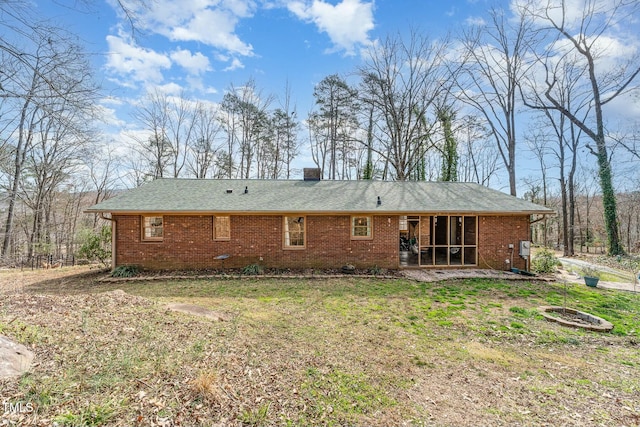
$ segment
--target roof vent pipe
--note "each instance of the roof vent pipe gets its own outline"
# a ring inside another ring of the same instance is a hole
[[[248,186],[245,186],[244,193],[247,194],[248,194]]]
[[[231,189],[227,189],[226,192],[227,194],[231,194],[233,190]]]
[[[380,206],[382,204],[380,196],[378,196],[377,199],[377,206]]]

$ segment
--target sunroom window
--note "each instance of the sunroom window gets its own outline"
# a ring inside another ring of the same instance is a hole
[[[433,265],[452,266],[470,266],[477,265],[477,216],[459,216],[439,215],[437,216],[420,216],[419,228],[419,264],[425,266]]]

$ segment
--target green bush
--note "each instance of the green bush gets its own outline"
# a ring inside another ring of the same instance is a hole
[[[380,275],[384,273],[384,270],[378,266],[376,265],[374,265],[370,270],[370,274],[377,275],[375,276]]]
[[[536,253],[532,260],[532,270],[537,273],[552,273],[556,271],[556,267],[561,265],[559,260],[552,251],[546,249],[542,249]]]
[[[245,266],[242,270],[242,274],[247,275],[257,275],[262,274],[264,270],[263,267],[257,264],[252,264]]]
[[[124,277],[122,278],[132,277],[136,276],[140,270],[138,266],[134,265],[122,265],[117,267],[112,271],[111,276],[114,277]]]
[[[90,260],[96,260],[96,259],[106,266],[111,256],[111,226],[105,224],[99,231],[91,230],[84,230],[80,233],[80,237],[82,244],[78,252],[79,257],[84,257]]]

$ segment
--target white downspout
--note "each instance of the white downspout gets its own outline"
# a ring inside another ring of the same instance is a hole
[[[112,272],[115,268],[116,256],[116,226],[117,224],[115,220],[111,217],[105,217],[103,212],[100,213],[100,218],[111,222],[112,232],[112,240],[111,245],[112,255],[111,264],[111,268]]]

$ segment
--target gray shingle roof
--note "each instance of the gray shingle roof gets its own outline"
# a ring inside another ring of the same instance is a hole
[[[474,183],[444,182],[335,181],[253,180],[228,180],[159,179],[126,192],[91,207],[86,212],[143,213],[282,213],[334,213],[338,212],[384,214],[452,213],[504,214],[551,214],[553,210]],[[381,205],[376,204],[379,196]]]

